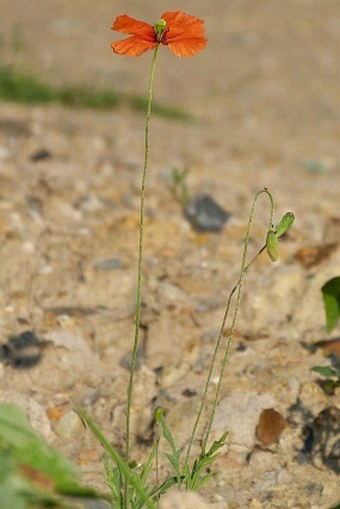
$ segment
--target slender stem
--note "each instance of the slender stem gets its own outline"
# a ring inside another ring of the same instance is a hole
[[[229,295],[226,303],[221,325],[218,336],[216,342],[205,385],[204,386],[203,394],[192,432],[190,438],[186,455],[186,462],[188,461],[193,443],[202,414],[207,395],[208,389],[209,388],[216,359],[220,346],[223,336],[224,331],[230,308],[232,298],[240,283],[240,278],[239,278]],[[266,245],[264,245],[249,263],[244,270],[244,274],[266,248]]]
[[[246,261],[247,251],[252,223],[255,210],[256,203],[260,194],[265,193],[268,195],[271,201],[271,210],[269,224],[269,228],[271,227],[273,216],[274,207],[272,198],[269,192],[265,189],[258,192],[255,196],[248,224],[247,232],[239,278],[230,293],[227,300],[221,325],[215,346],[207,377],[204,387],[203,394],[192,432],[190,438],[186,455],[186,462],[188,462],[192,446],[203,411],[217,356],[221,343],[230,308],[232,298],[236,290],[239,289],[236,305],[236,309],[232,325],[231,332],[227,340],[227,344],[224,359],[223,359],[221,372],[219,378],[219,383],[216,392],[212,410],[202,446],[204,452],[208,440],[215,413],[218,400],[224,371],[228,358],[233,336],[237,318],[237,313],[240,301],[241,288],[245,274],[261,253],[267,248],[265,244],[246,266]]]
[[[135,322],[135,328],[133,345],[131,359],[130,374],[127,392],[127,402],[125,428],[125,461],[129,464],[130,444],[130,423],[133,389],[136,367],[137,357],[140,335],[141,312],[142,298],[142,279],[143,257],[144,226],[145,210],[145,199],[148,170],[149,152],[149,129],[152,106],[153,86],[155,71],[156,61],[159,45],[154,48],[149,78],[148,91],[147,106],[144,135],[144,160],[141,186],[140,205],[140,218],[138,246],[137,278],[136,299]],[[125,483],[124,509],[127,509],[127,483]]]
[[[156,427],[155,436],[156,452],[155,463],[156,475],[155,482],[157,493],[159,489],[159,453],[160,433],[160,426],[158,422],[156,422],[156,424],[155,429]],[[159,509],[159,497],[158,495],[156,505],[157,503],[157,509]]]
[[[251,231],[257,202],[261,194],[265,193],[269,197],[271,205],[269,224],[269,228],[271,228],[273,219],[274,209],[274,203],[271,193],[265,188],[257,193],[254,198],[249,218],[242,257],[240,271],[240,276],[235,289],[237,288],[236,303],[229,334],[226,341],[226,345],[217,384],[215,395],[209,420],[202,443],[202,450],[205,451],[209,438],[219,399],[225,370],[229,357],[231,347],[234,335],[240,306],[243,282],[247,270],[253,260],[247,265],[246,263]],[[219,341],[223,334],[223,330],[225,325],[225,321],[224,319],[219,336]],[[228,299],[227,310],[230,304],[230,299]],[[258,254],[262,252],[265,248],[261,248]]]

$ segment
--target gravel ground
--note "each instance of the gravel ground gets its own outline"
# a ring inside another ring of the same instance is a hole
[[[229,429],[231,441],[215,465],[217,472],[202,493],[203,501],[181,495],[181,507],[250,508],[289,508],[328,509],[340,500],[339,469],[340,392],[327,397],[310,368],[339,358],[339,327],[327,335],[320,289],[330,278],[340,275],[340,67],[340,6],[338,0],[257,0],[171,1],[159,9],[148,1],[100,1],[94,9],[92,1],[0,0],[0,51],[3,62],[35,74],[48,83],[110,87],[125,93],[145,94],[151,54],[135,59],[113,55],[109,43],[117,37],[109,28],[116,15],[124,13],[152,22],[165,10],[181,9],[205,19],[209,45],[196,59],[175,59],[164,47],[159,56],[155,87],[156,102],[183,110],[194,118],[189,122],[153,116],[151,126],[150,174],[148,183],[141,349],[133,410],[133,454],[138,461],[145,456],[152,431],[153,408],[159,404],[166,409],[168,422],[179,445],[185,445],[197,407],[228,294],[237,280],[245,230],[253,196],[260,189],[267,186],[275,196],[277,221],[286,210],[295,212],[296,224],[281,243],[281,260],[274,264],[263,254],[248,273],[236,333],[213,431],[215,437]],[[119,448],[123,443],[123,419],[134,312],[140,176],[143,156],[144,115],[123,105],[108,111],[69,109],[56,105],[34,106],[0,103],[0,317],[1,329],[0,400],[13,401],[25,409],[36,429],[77,463],[87,481],[103,486],[101,451],[72,410],[72,399],[81,403]],[[188,170],[187,185],[191,196],[207,192],[231,217],[221,232],[199,233],[187,221],[181,205],[170,190],[172,170]],[[250,248],[255,254],[265,238],[269,209],[265,199],[258,206]],[[164,503],[164,509],[179,507],[178,493]]]

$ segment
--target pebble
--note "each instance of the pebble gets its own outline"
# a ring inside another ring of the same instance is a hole
[[[7,146],[1,145],[0,146],[0,161],[4,161],[10,157],[10,151]]]
[[[33,162],[37,162],[49,159],[53,156],[52,155],[51,151],[45,148],[41,148],[39,149],[38,149],[31,154],[29,159]]]
[[[71,352],[75,352],[84,353],[87,355],[92,354],[83,337],[79,335],[71,333],[67,331],[52,330],[47,333],[44,336],[45,341],[51,342],[58,347],[62,347]],[[69,319],[68,315],[64,314],[59,316],[60,324]]]
[[[231,214],[218,205],[212,197],[206,194],[199,194],[189,202],[185,210],[185,214],[195,230],[202,232],[206,231],[217,232],[223,230],[225,224],[231,216]]]
[[[103,200],[96,196],[92,195],[87,195],[89,196],[84,196],[82,197],[74,204],[75,208],[88,212],[93,212],[104,209],[105,208],[105,204]]]
[[[10,403],[19,407],[25,414],[32,427],[47,441],[51,441],[53,437],[53,434],[49,420],[44,409],[37,401],[30,397],[13,390],[0,391],[0,402]]]
[[[165,496],[161,498],[159,509],[210,509],[215,506],[209,504],[205,502],[203,498],[196,493],[188,492],[168,492]]]
[[[63,330],[53,329],[43,335],[43,340],[48,343],[53,343],[44,353],[42,368],[47,369],[48,363],[53,362],[54,369],[58,369],[59,377],[63,382],[59,384],[58,391],[67,384],[72,384],[72,380],[77,376],[84,376],[86,372],[86,384],[97,384],[102,375],[102,367],[98,353],[92,350],[88,345],[86,340],[80,333]],[[55,390],[57,380],[52,377],[45,382],[45,383]]]
[[[104,271],[106,270],[117,269],[122,267],[122,261],[118,258],[113,258],[105,260],[104,260],[95,265],[95,269]]]
[[[77,433],[83,428],[82,423],[77,413],[71,410],[65,414],[60,418],[55,427],[55,431],[61,438],[68,439]]]
[[[36,248],[36,246],[31,242],[27,241],[22,244],[22,249],[25,253],[29,254],[33,254],[35,252]]]
[[[254,447],[256,439],[255,432],[262,409],[275,408],[277,404],[273,397],[268,393],[260,394],[253,392],[238,392],[236,391],[221,400],[217,409],[213,430],[214,439],[218,438],[224,431],[229,431],[229,437],[230,451],[245,457]]]
[[[309,411],[311,415],[316,415],[324,409],[327,405],[328,399],[326,395],[322,389],[318,384],[313,381],[305,383],[302,387],[299,396],[299,401],[305,412]]]

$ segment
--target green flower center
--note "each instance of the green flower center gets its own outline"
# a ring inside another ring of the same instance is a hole
[[[154,28],[155,32],[157,41],[159,42],[161,41],[164,34],[165,33],[167,24],[165,20],[161,19],[160,19],[155,23]]]

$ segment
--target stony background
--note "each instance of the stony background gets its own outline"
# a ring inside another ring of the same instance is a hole
[[[160,6],[144,0],[106,1],[73,0],[0,0],[0,59],[53,85],[72,84],[110,87],[128,93],[145,93],[151,54],[133,60],[112,55],[109,43],[117,36],[108,30],[116,15],[126,13],[153,22],[165,10],[182,9],[205,19],[209,43],[207,50],[192,60],[176,59],[163,47],[158,64],[155,88],[157,102],[184,110],[193,116],[192,122],[174,121],[154,115],[152,120],[150,173],[147,200],[143,327],[143,344],[134,402],[134,454],[137,460],[145,455],[154,406],[161,405],[167,410],[168,422],[179,444],[185,444],[197,406],[228,294],[237,279],[246,224],[254,193],[266,185],[275,196],[278,220],[288,209],[296,213],[296,225],[281,243],[281,260],[274,264],[263,254],[248,274],[237,330],[214,427],[214,436],[230,429],[229,450],[217,461],[217,473],[203,493],[202,507],[230,508],[327,508],[339,501],[339,456],[333,458],[339,434],[339,393],[327,397],[309,368],[330,362],[327,355],[339,356],[339,327],[327,336],[320,289],[329,278],[340,275],[340,143],[340,6],[338,0],[251,0],[171,1]],[[82,404],[119,448],[122,444],[122,424],[133,322],[140,177],[143,153],[143,115],[124,106],[108,111],[75,110],[53,105],[33,107],[0,103],[0,317],[1,329],[0,400],[13,401],[25,409],[33,424],[51,442],[75,460],[89,482],[102,486],[101,451],[72,410],[72,399]],[[191,195],[207,192],[233,216],[221,233],[195,233],[169,189],[172,168],[189,170],[187,182]],[[269,208],[264,199],[259,205],[250,249],[254,254],[264,242]],[[177,494],[164,503],[164,508],[179,507]],[[182,507],[199,506],[197,500],[182,498]]]

